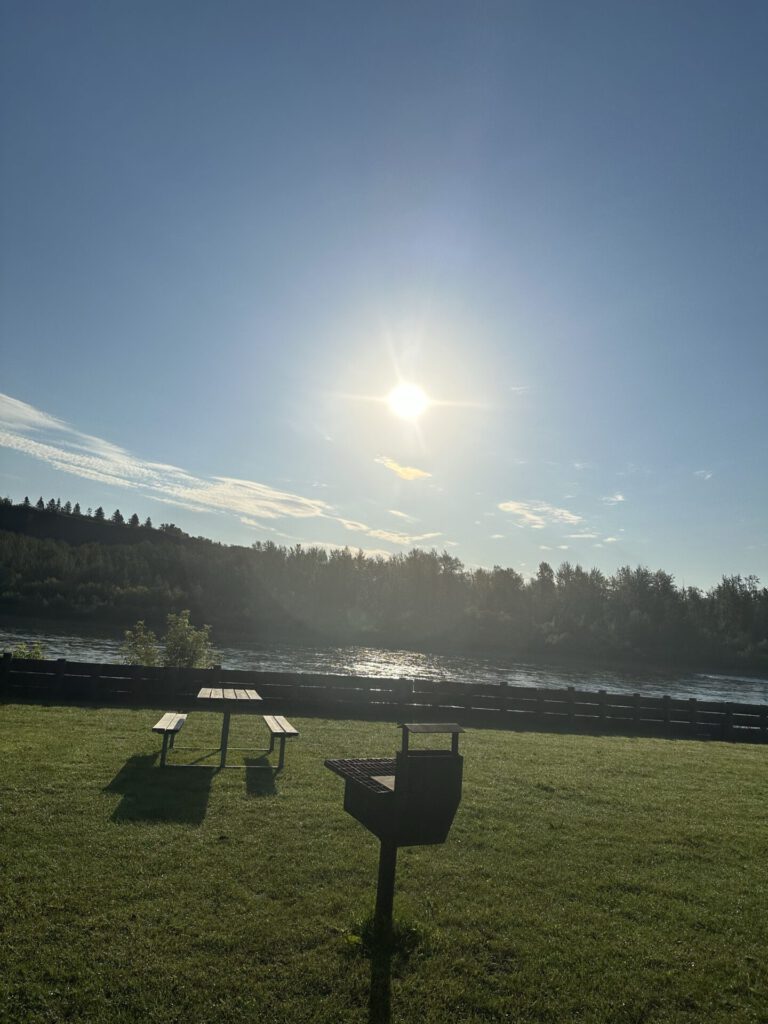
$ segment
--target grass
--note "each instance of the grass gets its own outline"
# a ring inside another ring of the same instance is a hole
[[[244,1022],[367,1022],[372,969],[368,916],[373,904],[378,848],[375,840],[342,811],[342,781],[322,767],[325,756],[391,755],[400,737],[393,725],[297,720],[302,736],[288,746],[286,770],[274,780],[268,771],[158,770],[159,738],[149,731],[159,712],[0,705],[0,901],[0,1021],[11,1022],[240,1024]],[[384,964],[390,982],[392,1022],[768,1022],[768,803],[768,750],[727,744],[472,731],[464,737],[464,797],[447,845],[400,851],[396,905],[403,948]],[[218,718],[210,713],[192,714],[178,744],[216,743]],[[231,743],[246,742],[259,728],[256,719],[234,718]],[[391,1014],[379,1001],[370,1019],[387,1020]]]

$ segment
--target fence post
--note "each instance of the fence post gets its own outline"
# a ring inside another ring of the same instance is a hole
[[[604,722],[606,717],[606,704],[607,694],[605,690],[598,690],[598,713],[600,722]]]
[[[698,722],[697,711],[697,698],[689,698],[689,719],[691,726],[696,726]]]
[[[5,651],[2,656],[2,660],[0,664],[0,692],[6,692],[9,688],[10,672],[12,657],[11,652]]]
[[[575,727],[575,689],[572,685],[567,688],[568,697],[567,706],[567,715],[570,723]]]
[[[538,724],[543,725],[544,713],[544,698],[541,689],[538,689],[536,695],[536,713],[538,721]]]
[[[99,700],[100,681],[101,675],[100,668],[96,666],[92,666],[89,674],[90,678],[89,683],[89,689],[90,697],[94,704],[98,704]]]
[[[56,659],[54,671],[55,675],[54,692],[56,696],[63,697],[64,695],[64,678],[66,662],[65,658]]]
[[[726,702],[725,706],[725,710],[722,727],[722,739],[725,741],[731,741],[733,738],[733,714],[731,702]]]

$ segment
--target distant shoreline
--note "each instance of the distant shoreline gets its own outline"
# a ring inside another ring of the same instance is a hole
[[[714,664],[706,664],[680,660],[663,663],[635,655],[625,658],[594,659],[573,654],[566,657],[542,657],[539,652],[518,652],[502,647],[489,647],[444,643],[417,645],[413,643],[384,642],[373,637],[345,636],[275,635],[269,638],[219,629],[213,629],[213,645],[250,648],[255,651],[282,646],[307,649],[330,650],[342,648],[361,648],[394,652],[407,651],[419,654],[507,662],[519,666],[544,670],[595,673],[647,674],[657,676],[681,672],[696,674],[734,675],[768,683],[768,670],[727,661]],[[0,618],[0,628],[13,631],[69,636],[120,643],[125,630],[134,623],[119,624],[103,620],[2,614]]]

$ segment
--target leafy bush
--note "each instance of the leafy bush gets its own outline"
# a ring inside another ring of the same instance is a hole
[[[126,664],[137,665],[154,666],[158,665],[159,651],[157,638],[153,631],[147,629],[144,620],[139,620],[133,628],[125,631],[121,653]]]
[[[206,625],[198,629],[191,624],[189,610],[184,610],[176,614],[172,613],[167,616],[165,634],[159,642],[154,632],[148,629],[142,620],[138,621],[133,628],[125,631],[122,652],[125,663],[152,666],[210,668],[214,663],[215,654],[210,639],[210,626]]]
[[[11,649],[12,657],[18,659],[45,660],[46,656],[44,649],[38,640],[32,643],[21,642]]]

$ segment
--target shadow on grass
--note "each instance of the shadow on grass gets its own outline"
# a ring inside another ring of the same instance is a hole
[[[114,822],[145,821],[158,821],[191,824],[200,824],[205,816],[212,781],[216,772],[209,768],[193,769],[168,767],[161,770],[156,764],[159,754],[139,755],[129,758],[112,781],[104,788],[104,792],[121,793],[123,798],[111,816]]]
[[[393,969],[396,976],[403,975],[412,958],[418,959],[430,954],[434,938],[429,932],[403,920],[394,920],[390,937],[377,937],[374,918],[372,914],[363,920],[356,929],[347,935],[348,949],[352,955],[361,955],[370,960],[370,984],[368,1024],[390,1024],[392,1018],[391,999],[391,984]]]
[[[245,766],[246,790],[249,796],[265,796],[276,795],[277,791],[275,784],[275,771],[265,755],[259,758],[245,758]]]

